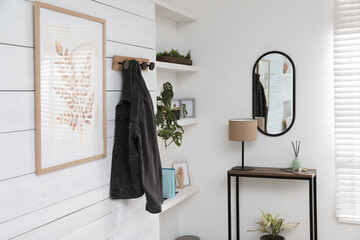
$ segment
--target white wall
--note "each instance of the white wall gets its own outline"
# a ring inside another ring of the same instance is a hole
[[[189,161],[192,183],[200,185],[201,189],[199,193],[178,207],[180,218],[180,233],[198,235],[201,239],[212,240],[227,239],[227,229],[226,171],[241,161],[241,143],[228,142],[227,125],[230,118],[251,116],[251,72],[254,63],[259,56],[267,51],[278,50],[287,53],[295,63],[296,71],[296,117],[294,126],[286,135],[274,138],[265,136],[259,133],[257,141],[246,143],[245,159],[248,165],[258,166],[281,167],[290,166],[293,155],[290,140],[302,140],[300,155],[304,167],[318,168],[318,219],[319,239],[337,240],[335,239],[358,240],[360,235],[359,225],[339,224],[335,217],[335,195],[333,113],[333,35],[333,1],[327,0],[282,1],[252,0],[195,1],[187,0],[178,0],[177,4],[198,17],[198,22],[177,26],[180,33],[177,48],[184,51],[191,47],[194,63],[200,67],[200,72],[177,80],[179,94],[186,94],[197,98],[197,115],[202,119],[199,124],[186,131],[183,145],[178,155]],[[304,182],[273,180],[248,179],[241,181],[241,205],[242,239],[258,239],[260,234],[246,232],[246,230],[255,228],[255,222],[261,218],[258,208],[277,213],[289,221],[298,221],[302,223],[298,228],[284,233],[285,238],[292,240],[309,240],[308,205],[308,185]]]
[[[175,22],[163,17],[156,16],[156,52],[168,51],[173,48],[177,50],[180,33],[177,30],[177,25]],[[171,240],[180,236],[180,220],[179,211],[181,211],[182,205],[181,204],[161,214],[159,218],[160,226],[160,240]],[[165,149],[164,142],[161,138],[158,137],[159,148],[161,156],[162,167],[172,167],[173,162],[180,162],[189,160],[183,157],[183,151],[182,147],[178,148],[175,144],[170,145],[169,149]],[[192,97],[190,96],[178,89],[180,84],[177,80],[179,76],[175,73],[165,72],[157,72],[157,87],[156,92],[159,96],[163,83],[168,82],[172,84],[174,92],[174,98],[179,98]],[[185,126],[183,130],[187,131],[193,126]],[[188,51],[181,51],[182,54]]]
[[[107,23],[106,49],[107,75],[108,155],[106,159],[98,160],[39,176],[35,174],[34,68],[33,15],[33,2],[22,0],[0,0],[0,71],[2,75],[0,83],[0,150],[0,239],[7,239],[92,239],[96,240],[107,239],[146,239],[150,240],[159,239],[159,222],[158,215],[152,215],[145,211],[145,199],[127,200],[109,200],[110,169],[114,127],[115,107],[120,97],[122,86],[121,72],[111,70],[112,55],[119,55],[148,58],[155,62],[155,29],[154,2],[150,0],[96,0],[44,0],[44,2],[101,18],[106,19]],[[153,92],[156,88],[156,71],[149,71],[143,74],[149,89]]]

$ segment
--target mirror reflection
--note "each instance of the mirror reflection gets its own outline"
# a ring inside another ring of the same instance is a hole
[[[253,117],[258,120],[258,129],[265,134],[271,136],[278,136],[283,134],[289,130],[293,124],[295,113],[295,70],[294,65],[290,57],[283,53],[279,52],[270,52],[261,56],[255,64],[253,71]]]

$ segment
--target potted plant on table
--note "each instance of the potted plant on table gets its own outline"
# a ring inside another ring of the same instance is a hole
[[[285,220],[277,217],[279,217],[279,215],[275,216],[265,212],[264,211],[260,209],[262,213],[262,221],[256,223],[260,225],[260,228],[259,228],[255,230],[247,230],[250,232],[254,232],[258,231],[263,232],[268,234],[261,237],[260,240],[284,240],[286,239],[278,234],[284,230],[289,229],[297,227],[300,223],[296,222],[292,222],[290,223],[284,224]]]
[[[174,94],[172,89],[172,85],[168,82],[164,83],[159,97],[158,95],[157,100],[157,112],[155,117],[156,123],[158,127],[158,136],[164,139],[165,145],[165,149],[173,143],[180,147],[182,143],[182,136],[184,132],[183,128],[177,123],[177,119],[171,107],[171,101]]]

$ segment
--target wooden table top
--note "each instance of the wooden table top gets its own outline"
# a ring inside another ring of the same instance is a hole
[[[231,170],[227,171],[228,175],[236,176],[251,177],[264,177],[285,178],[292,178],[297,179],[301,178],[308,179],[314,178],[316,175],[316,169],[308,169],[307,173],[301,174],[296,174],[287,172],[280,170],[280,168],[259,167],[254,167],[254,170],[248,171],[239,171]]]

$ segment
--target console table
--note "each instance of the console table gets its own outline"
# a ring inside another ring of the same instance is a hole
[[[317,212],[316,179],[316,169],[310,169],[304,174],[296,174],[290,173],[280,170],[280,168],[255,167],[254,170],[248,171],[238,171],[230,170],[227,172],[228,192],[228,239],[231,240],[232,238],[231,225],[231,177],[235,177],[236,183],[236,228],[237,240],[240,240],[240,215],[239,192],[239,177],[262,178],[285,179],[296,180],[304,180],[309,181],[309,204],[310,226],[310,240],[317,240]]]

